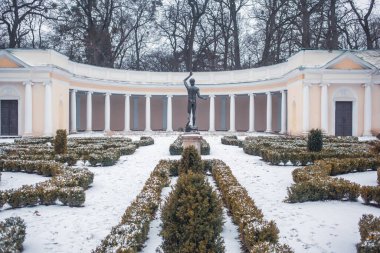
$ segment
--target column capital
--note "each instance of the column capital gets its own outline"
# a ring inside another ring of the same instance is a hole
[[[106,91],[105,96],[111,96],[112,94],[113,93],[107,92]]]
[[[373,86],[373,82],[366,82],[368,83],[364,83],[363,82],[362,87],[372,87]]]
[[[237,95],[235,94],[230,94],[227,96],[231,97],[235,97]]]
[[[168,98],[172,98],[174,96],[171,94],[165,96]]]
[[[288,91],[284,89],[284,90],[279,91],[282,93],[280,94],[283,94],[288,93],[286,92]]]
[[[129,93],[125,93],[124,96],[127,97],[131,97],[131,94]]]
[[[253,97],[257,95],[254,93],[248,93],[248,96]]]
[[[95,92],[91,91],[86,91],[87,94],[91,94],[91,95]]]
[[[328,87],[329,86],[332,84],[325,82],[323,82],[318,85],[322,87],[324,86]]]
[[[272,92],[270,91],[265,92],[266,95],[272,95]]]
[[[52,81],[51,80],[47,80],[43,82],[43,85],[46,86],[51,86],[52,85]]]
[[[34,85],[32,81],[30,80],[26,80],[28,81],[24,81],[23,84],[24,85]]]
[[[75,89],[71,89],[72,94],[73,93],[75,93],[79,90]]]
[[[217,96],[215,94],[214,94],[207,95],[211,98],[215,98]]]
[[[145,97],[147,98],[151,98],[153,96],[150,94],[146,94]]]

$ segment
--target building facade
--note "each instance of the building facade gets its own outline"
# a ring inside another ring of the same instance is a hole
[[[304,50],[289,58],[286,62],[271,66],[244,70],[217,72],[202,72],[194,73],[194,77],[202,95],[208,96],[208,100],[198,100],[197,115],[198,128],[202,131],[240,131],[253,132],[258,131],[297,135],[304,134],[313,128],[320,128],[328,135],[369,136],[380,132],[380,51],[334,51]],[[63,55],[52,50],[0,49],[0,136],[52,136],[57,129],[66,129],[71,132],[86,131],[174,131],[183,129],[187,121],[187,92],[182,81],[189,73],[129,71],[97,67],[73,62]]]

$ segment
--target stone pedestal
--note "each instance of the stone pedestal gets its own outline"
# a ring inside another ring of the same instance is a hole
[[[199,132],[192,132],[190,133],[185,133],[182,135],[182,139],[183,141],[182,146],[184,149],[189,146],[194,146],[198,152],[199,155],[201,155],[201,145],[202,137]]]

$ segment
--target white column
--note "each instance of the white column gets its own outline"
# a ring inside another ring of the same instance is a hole
[[[271,133],[272,131],[272,97],[271,92],[266,92],[267,97],[266,118],[266,131],[267,133]]]
[[[52,130],[52,102],[51,81],[47,81],[45,82],[44,83],[45,88],[44,107],[44,135],[47,136],[51,136],[53,135]]]
[[[254,100],[255,94],[251,93],[249,95],[249,128],[248,132],[254,132],[255,130],[255,113]]]
[[[310,100],[309,95],[309,86],[308,84],[304,84],[303,89],[303,133],[308,133],[309,131],[309,104]]]
[[[126,132],[130,131],[130,96],[132,95],[128,94],[125,94],[125,105],[124,122],[124,132]]]
[[[235,132],[236,131],[235,126],[235,95],[233,94],[228,95],[230,96],[230,127],[229,131],[231,132]]]
[[[86,127],[86,131],[91,132],[92,130],[92,93],[94,92],[88,91],[87,94],[87,104],[86,119],[86,123],[87,123]]]
[[[282,90],[281,93],[281,127],[280,134],[286,134],[287,132],[286,122],[287,122],[286,118],[287,114],[287,95],[285,90]]]
[[[104,131],[107,132],[111,131],[110,130],[110,98],[111,94],[110,93],[106,93],[105,98],[105,127]]]
[[[324,83],[322,84],[321,85],[321,125],[321,130],[326,134],[328,134],[328,87],[329,85],[325,83]]]
[[[210,97],[209,120],[209,132],[214,132],[215,130],[215,95],[211,95],[208,97]]]
[[[31,81],[28,81],[24,83],[25,87],[25,108],[24,131],[24,135],[32,135],[33,130],[32,123],[33,116],[32,113],[33,112],[32,107],[32,85],[33,85]]]
[[[364,85],[365,89],[364,106],[364,131],[363,136],[372,136],[371,130],[372,124],[372,95],[371,93],[372,89],[372,85],[369,83]]]
[[[166,131],[168,132],[172,132],[173,131],[172,124],[172,97],[174,96],[170,95],[167,95],[167,127]]]
[[[76,126],[76,94],[77,90],[72,90],[71,93],[71,132],[75,133],[77,131]]]
[[[151,108],[150,101],[151,95],[146,95],[146,105],[145,112],[146,110],[145,117],[146,115],[146,119],[145,123],[146,121],[145,131],[151,131],[151,110],[150,106]]]

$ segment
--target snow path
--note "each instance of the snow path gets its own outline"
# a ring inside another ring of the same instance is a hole
[[[377,180],[377,171],[366,171],[368,172],[352,173],[341,175],[336,176],[336,177],[345,179],[359,184],[363,186],[376,186],[378,185]]]
[[[356,252],[355,244],[360,241],[360,237],[358,229],[358,224],[360,217],[364,214],[371,213],[380,217],[380,209],[364,205],[359,202],[344,202],[338,201],[310,202],[295,204],[290,204],[282,202],[286,196],[286,189],[293,183],[291,173],[295,167],[291,166],[270,166],[258,157],[245,154],[242,149],[235,146],[229,146],[221,144],[220,136],[205,136],[211,147],[211,155],[203,158],[213,159],[214,158],[223,160],[230,167],[234,175],[254,200],[257,206],[262,209],[266,219],[273,219],[277,224],[280,231],[280,242],[289,244],[294,249],[296,253],[306,253],[339,252],[352,253]]]
[[[1,172],[0,191],[8,190],[13,189],[17,189],[24,185],[33,185],[50,179],[50,177],[44,177],[40,175],[23,173],[21,172]]]
[[[128,156],[123,156],[115,166],[90,168],[91,171],[95,173],[95,178],[91,188],[86,191],[86,199],[85,206],[80,208],[73,208],[62,206],[39,206],[28,208],[5,210],[0,211],[0,220],[13,216],[20,216],[25,220],[27,228],[26,231],[27,235],[24,244],[24,253],[49,252],[66,252],[70,253],[75,252],[90,252],[97,247],[102,239],[109,233],[111,228],[119,223],[122,215],[131,202],[141,190],[145,182],[160,159],[167,159],[170,157],[169,152],[169,145],[175,140],[176,136],[164,137],[154,136],[155,144],[150,146],[142,147],[136,150],[135,154]]]

